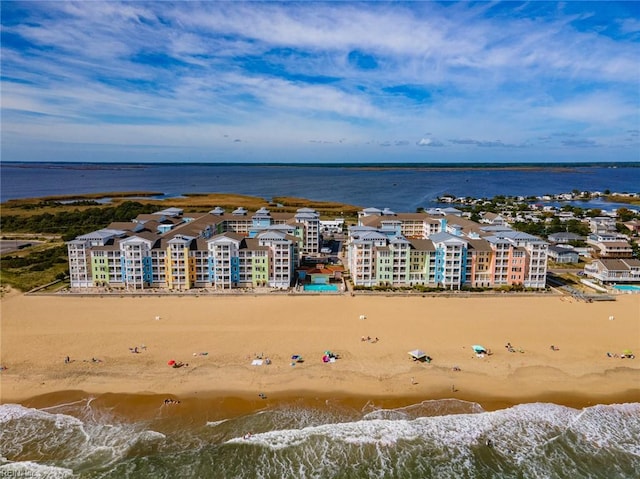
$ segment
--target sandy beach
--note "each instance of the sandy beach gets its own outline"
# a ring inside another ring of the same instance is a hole
[[[489,409],[525,402],[544,401],[580,406],[601,403],[640,401],[640,358],[607,357],[628,349],[640,354],[640,295],[620,295],[617,301],[587,303],[553,295],[465,297],[313,296],[216,296],[120,297],[26,296],[14,292],[3,296],[1,332],[1,403],[24,402],[39,396],[54,402],[65,392],[132,394],[182,398],[237,398],[252,404],[263,394],[270,401],[296,398],[356,398],[396,402],[453,397],[478,402]],[[429,363],[412,361],[407,351],[422,348],[433,360]],[[470,346],[483,344],[493,354],[478,358]],[[340,357],[334,362],[322,362],[326,350]],[[186,363],[180,369],[168,366],[170,360]],[[305,362],[292,362],[292,355],[301,355]],[[263,365],[251,364],[261,356]],[[510,342],[515,353],[504,347]]]

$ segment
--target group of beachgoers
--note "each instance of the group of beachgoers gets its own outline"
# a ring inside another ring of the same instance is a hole
[[[377,337],[373,338],[370,336],[361,336],[361,342],[377,343],[379,340],[379,338]]]
[[[100,363],[104,362],[100,359],[95,357],[93,357],[89,360],[86,359],[82,361],[84,362],[99,363]],[[72,360],[69,355],[65,356],[64,361],[65,364],[69,364],[74,361]]]
[[[181,361],[170,360],[168,363],[169,366],[173,368],[189,367],[188,366],[190,365],[187,363],[185,363]]]
[[[620,354],[608,352],[605,354],[610,358],[631,359],[635,359],[635,355],[633,353],[629,352],[624,352]]]
[[[507,351],[512,353],[519,352],[524,353],[524,350],[522,349],[521,348],[516,350],[516,348],[509,342],[507,342],[505,346],[505,347],[507,350]]]

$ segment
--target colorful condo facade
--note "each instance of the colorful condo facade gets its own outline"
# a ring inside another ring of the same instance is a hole
[[[71,288],[109,287],[136,290],[154,288],[185,290],[196,288],[228,289],[250,287],[288,288],[294,284],[302,256],[319,254],[321,241],[319,213],[305,207],[294,213],[275,213],[263,208],[251,214],[241,207],[230,213],[218,207],[206,214],[185,216],[180,209],[171,208],[149,215],[140,215],[131,222],[113,223],[104,229],[80,236],[68,243]],[[507,226],[483,225],[440,210],[423,213],[398,213],[370,208],[359,213],[358,225],[350,227],[345,249],[345,266],[349,269],[353,285],[368,287],[388,285],[399,286],[421,285],[449,289],[476,287],[490,288],[513,285],[539,289],[545,287],[548,244],[535,236],[514,231]]]
[[[453,214],[445,214],[440,210],[423,213],[395,213],[387,209],[381,210],[370,208],[360,211],[358,225],[350,228],[347,249],[347,265],[354,285],[367,287],[380,286],[410,286],[419,285],[449,289],[459,289],[463,287],[478,287],[489,288],[516,285],[537,289],[545,288],[546,281],[548,243],[534,236],[512,230],[508,226],[482,225]]]
[[[287,288],[291,285],[302,254],[316,254],[319,250],[319,215],[314,209],[300,208],[295,214],[272,213],[264,207],[251,215],[241,207],[229,214],[219,207],[206,214],[186,218],[180,209],[170,208],[150,215],[140,215],[131,222],[113,223],[104,229],[80,236],[68,243],[71,288],[108,287],[129,289],[164,288],[176,290],[211,287],[218,289],[245,287],[258,287]]]

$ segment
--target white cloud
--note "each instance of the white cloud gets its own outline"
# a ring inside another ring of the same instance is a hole
[[[31,42],[20,48],[5,42],[2,49],[2,86],[3,130],[73,141],[72,128],[82,131],[83,141],[90,142],[92,134],[104,141],[136,142],[183,144],[186,137],[205,147],[217,143],[208,136],[219,127],[243,142],[297,142],[340,145],[336,138],[349,137],[349,145],[376,143],[376,138],[395,138],[389,145],[405,145],[403,138],[414,138],[406,148],[445,146],[435,138],[478,138],[477,145],[501,146],[492,139],[499,135],[503,145],[524,145],[529,139],[551,135],[555,131],[578,131],[604,145],[611,131],[624,131],[636,126],[640,104],[637,86],[638,68],[637,18],[620,19],[616,24],[629,36],[616,39],[593,30],[576,30],[573,22],[590,20],[586,15],[565,15],[561,8],[545,17],[524,15],[531,5],[519,5],[519,14],[492,16],[493,3],[318,3],[220,2],[190,3],[47,2],[23,4],[32,17],[15,24],[3,23],[3,31]],[[353,50],[375,59],[376,68],[362,69],[348,61]],[[413,85],[422,95],[388,94],[390,87]],[[447,151],[459,147],[449,142]]]

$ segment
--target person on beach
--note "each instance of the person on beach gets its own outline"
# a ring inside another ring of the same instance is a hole
[[[65,365],[66,364],[69,364],[70,362],[70,357],[68,356],[66,356],[64,360]]]

